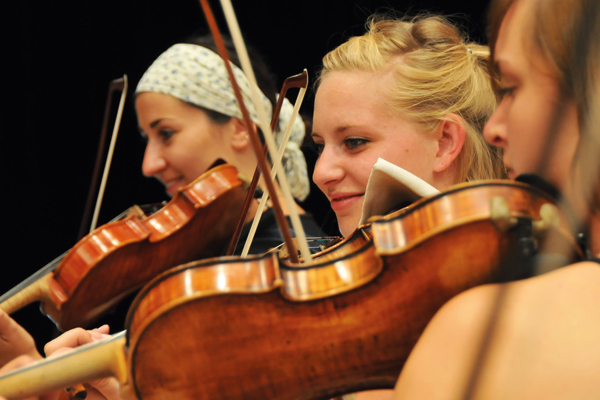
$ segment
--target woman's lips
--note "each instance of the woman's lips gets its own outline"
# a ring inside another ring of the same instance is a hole
[[[364,192],[359,194],[345,195],[341,196],[337,196],[331,199],[330,201],[332,209],[336,212],[346,209],[352,206],[357,202],[362,200],[364,196]]]
[[[171,196],[175,196],[175,194],[177,194],[178,189],[184,185],[181,179],[173,179],[175,180],[171,180],[164,183],[165,184],[167,193],[171,195]]]

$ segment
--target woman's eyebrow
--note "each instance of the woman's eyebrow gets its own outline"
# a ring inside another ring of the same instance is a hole
[[[154,128],[158,125],[159,125],[162,120],[163,119],[158,119],[156,120],[152,122],[151,122],[149,126],[152,128]]]
[[[350,129],[357,127],[361,127],[361,125],[353,125],[347,124],[349,125],[343,125],[335,128],[334,131],[334,135],[339,135]],[[313,132],[309,135],[312,137],[321,137],[321,135],[317,132]]]

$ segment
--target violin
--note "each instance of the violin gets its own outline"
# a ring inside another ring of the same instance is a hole
[[[46,379],[44,390],[32,384],[44,366],[58,373],[60,363],[75,363],[71,357],[81,357],[98,343],[70,355],[12,372],[0,378],[0,394],[12,400],[102,377],[116,376],[122,384],[123,394],[140,400],[166,398],[213,399],[273,398],[282,399],[325,399],[357,391],[393,387],[407,357],[431,317],[451,297],[473,286],[501,280],[527,271],[513,271],[512,262],[521,259],[534,263],[538,256],[556,256],[556,249],[563,245],[567,250],[564,264],[583,256],[560,215],[554,212],[554,200],[533,186],[510,181],[486,181],[459,185],[387,216],[372,219],[368,229],[364,227],[307,266],[281,260],[275,252],[244,258],[225,257],[186,264],[162,273],[140,290],[129,311],[125,336],[114,339],[116,350],[100,351],[104,360],[97,365],[85,361],[85,367]],[[524,251],[523,240],[535,243],[534,252]]]
[[[42,311],[52,319],[60,330],[66,330],[80,326],[87,326],[112,307],[123,297],[142,286],[161,272],[191,260],[215,256],[220,252],[233,233],[238,215],[230,210],[240,210],[246,195],[246,191],[235,167],[227,164],[222,164],[211,169],[183,188],[160,210],[148,216],[137,206],[133,207],[126,218],[101,226],[80,240],[62,259],[55,269],[36,275],[29,281],[0,298],[0,307],[9,314],[33,302],[40,301]]]

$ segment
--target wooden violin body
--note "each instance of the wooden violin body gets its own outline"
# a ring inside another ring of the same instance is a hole
[[[372,223],[373,242],[366,233],[358,232],[354,240],[362,243],[336,260],[331,251],[309,267],[285,265],[272,254],[256,259],[238,260],[215,265],[208,262],[187,264],[165,273],[146,286],[133,304],[128,318],[131,373],[139,400],[176,398],[189,399],[327,399],[340,394],[369,389],[393,387],[408,355],[431,317],[451,297],[473,286],[503,279],[503,263],[521,239],[517,229],[499,227],[492,209],[495,197],[507,200],[510,216],[530,221],[540,220],[540,208],[552,201],[533,187],[509,182],[489,182],[476,185],[463,185]],[[559,235],[573,253],[578,252],[574,242],[561,228],[551,228],[561,231]],[[390,232],[395,234],[395,247],[388,242]],[[544,241],[543,235],[534,239]]]
[[[127,340],[126,361],[127,369],[126,390],[140,400],[159,399],[328,399],[341,394],[371,389],[393,387],[408,355],[431,317],[451,297],[473,286],[505,279],[506,264],[523,258],[533,260],[532,254],[522,251],[523,239],[532,240],[542,250],[545,241],[553,241],[552,250],[562,243],[575,258],[580,256],[577,246],[560,221],[536,227],[546,220],[544,209],[553,202],[541,192],[527,185],[504,181],[491,181],[458,186],[435,197],[424,199],[405,209],[371,222],[370,231],[359,230],[336,249],[324,252],[311,266],[292,265],[278,259],[275,253],[246,258],[223,258],[186,264],[163,273],[146,285],[134,300],[127,319]],[[9,393],[4,380],[0,379],[0,394]],[[515,249],[526,256],[514,256]],[[523,226],[531,228],[523,235]]]
[[[88,325],[114,305],[124,296],[139,288],[160,273],[172,267],[192,260],[215,256],[231,237],[242,205],[246,194],[235,167],[225,164],[210,170],[189,185],[181,189],[171,201],[157,212],[147,217],[142,212],[132,213],[125,219],[107,224],[95,230],[80,240],[64,257],[56,269],[16,296],[1,303],[0,307],[6,311],[11,312],[34,301],[41,300],[41,309],[63,330]]]

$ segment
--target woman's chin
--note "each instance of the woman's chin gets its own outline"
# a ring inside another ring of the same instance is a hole
[[[338,219],[338,225],[340,232],[343,237],[349,237],[356,229],[360,220],[360,218],[353,218],[345,217],[347,218]]]

